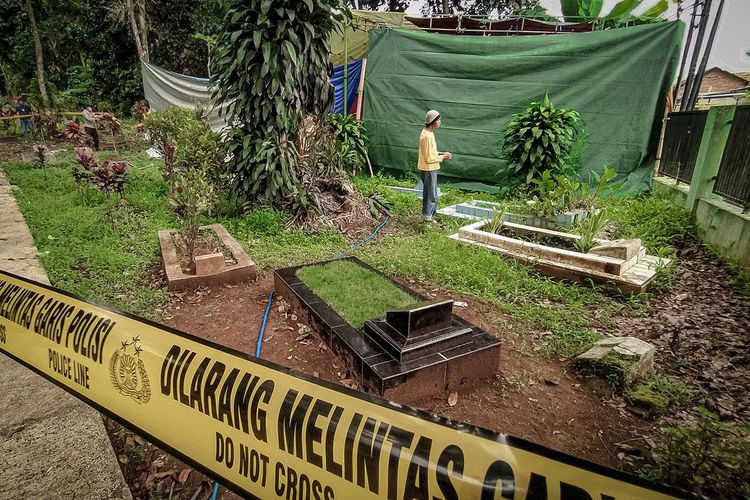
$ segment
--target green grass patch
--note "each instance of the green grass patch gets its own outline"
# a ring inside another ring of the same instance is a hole
[[[396,286],[389,280],[380,275],[349,261],[336,261],[324,265],[308,266],[298,270],[297,275],[313,292],[326,302],[350,324],[360,329],[366,320],[383,316],[388,310],[405,306],[416,302],[413,297]]]
[[[640,238],[643,244],[651,254],[663,256],[674,253],[674,248],[683,244],[697,235],[697,228],[690,220],[690,214],[682,207],[676,204],[664,195],[656,193],[634,197],[610,197],[602,201],[609,217],[618,223],[618,230],[611,238]]]
[[[239,217],[218,219],[216,222],[222,223],[253,260],[260,269],[271,267],[285,267],[324,260],[331,260],[336,254],[349,247],[346,239],[338,232],[332,229],[325,229],[313,233],[309,233],[296,229],[287,229],[289,215],[268,209],[259,209]]]
[[[14,194],[30,229],[39,252],[39,257],[52,285],[87,298],[153,319],[160,318],[157,309],[166,299],[166,292],[148,287],[142,279],[148,269],[160,261],[157,230],[177,226],[166,200],[166,185],[161,177],[158,161],[148,159],[135,153],[129,153],[132,166],[125,189],[126,204],[120,205],[114,199],[108,200],[99,192],[76,186],[69,171],[72,162],[62,161],[43,169],[31,168],[29,164],[4,164],[3,168],[10,182],[15,186]]]

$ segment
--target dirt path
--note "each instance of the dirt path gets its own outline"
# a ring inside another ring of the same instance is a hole
[[[655,364],[660,370],[680,377],[683,382],[696,386],[706,393],[695,401],[716,413],[725,421],[739,425],[750,425],[750,350],[750,301],[740,296],[731,284],[731,276],[725,267],[717,263],[702,246],[693,246],[682,251],[675,277],[675,287],[668,292],[653,295],[649,313],[643,317],[626,314],[616,319],[614,324],[599,330],[612,335],[629,335],[637,337],[656,345]]]
[[[650,425],[624,411],[624,403],[602,400],[575,375],[567,372],[562,362],[545,359],[535,353],[521,353],[514,347],[513,320],[494,307],[463,296],[451,296],[456,300],[466,302],[469,307],[457,309],[458,314],[504,340],[500,370],[494,378],[462,388],[455,406],[449,406],[446,398],[419,399],[405,395],[399,402],[420,408],[439,415],[509,434],[616,468],[621,465],[617,457],[617,443],[634,439],[648,431]],[[263,274],[257,282],[230,288],[226,287],[175,296],[176,301],[166,324],[247,353],[254,353],[258,330],[272,285],[272,275],[270,271]],[[263,358],[304,373],[342,384],[351,385],[351,379],[341,363],[315,334],[308,332],[283,302],[276,301],[270,313],[261,354]]]
[[[495,377],[461,388],[456,405],[449,405],[446,397],[421,399],[404,396],[399,402],[442,416],[505,433],[614,468],[628,470],[629,464],[623,461],[623,450],[652,446],[660,428],[685,418],[690,408],[657,422],[646,420],[631,412],[623,399],[567,370],[562,360],[543,358],[530,340],[519,335],[513,318],[495,307],[461,295],[449,296],[468,305],[454,312],[503,340],[501,367]],[[731,422],[747,423],[748,395],[746,390],[749,365],[746,347],[750,333],[750,305],[732,289],[729,273],[700,247],[683,250],[673,290],[652,296],[648,313],[640,317],[627,310],[611,324],[599,326],[599,330],[605,335],[635,335],[656,345],[657,366],[705,390],[706,397],[694,404],[705,404]],[[256,282],[232,287],[220,287],[173,295],[171,311],[165,318],[166,324],[244,352],[254,354],[259,327],[273,283],[271,270],[262,273]],[[263,358],[304,373],[345,385],[353,384],[342,364],[316,335],[305,327],[283,301],[276,299],[270,313],[261,352]],[[425,295],[443,298],[448,296],[437,290],[424,290],[414,283],[403,282]],[[200,474],[193,473],[193,486],[202,481],[204,491],[210,486]],[[176,470],[187,468],[167,456],[166,464]]]

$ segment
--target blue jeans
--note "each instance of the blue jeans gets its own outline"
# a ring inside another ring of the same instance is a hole
[[[20,126],[22,135],[25,140],[30,138],[33,139],[32,123],[31,119],[27,118],[21,118],[20,121]]]
[[[422,171],[423,186],[422,207],[422,217],[425,219],[432,219],[435,215],[437,210],[438,200],[437,170],[433,170],[431,171]]]

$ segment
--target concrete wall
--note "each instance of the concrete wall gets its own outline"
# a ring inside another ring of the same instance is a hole
[[[706,199],[700,198],[695,213],[696,221],[705,232],[706,241],[716,244],[724,255],[738,261],[740,265],[746,269],[750,269],[750,213],[742,214],[739,209],[719,199]]]
[[[722,198],[712,193],[713,187],[728,135],[735,106],[710,108],[692,179],[689,186],[667,177],[655,177],[653,187],[655,191],[665,194],[677,204],[683,205],[693,216],[696,223],[704,232],[705,241],[714,244],[721,253],[728,258],[736,261],[746,269],[750,269],[750,212],[743,214],[739,207],[724,202]]]

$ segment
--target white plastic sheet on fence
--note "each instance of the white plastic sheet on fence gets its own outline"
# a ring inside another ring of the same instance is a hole
[[[141,61],[142,78],[145,97],[151,109],[158,110],[163,110],[170,106],[193,109],[198,105],[204,106],[208,112],[208,125],[215,131],[220,131],[228,127],[226,120],[226,108],[230,105],[216,105],[211,98],[211,92],[208,79],[188,76],[168,71],[145,61]],[[219,114],[220,108],[224,110],[223,116]]]

